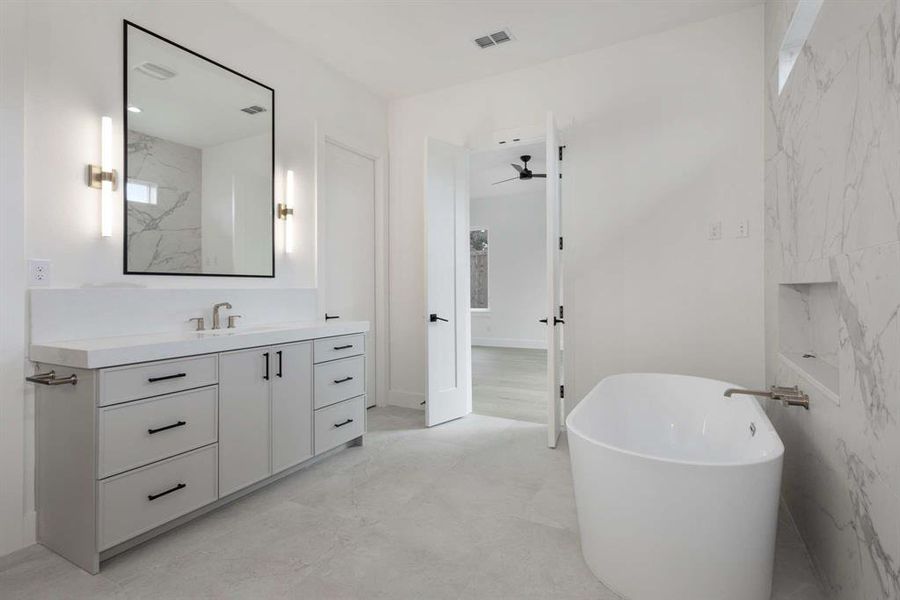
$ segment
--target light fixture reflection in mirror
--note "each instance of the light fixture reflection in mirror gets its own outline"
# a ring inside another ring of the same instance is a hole
[[[284,247],[286,253],[292,253],[294,249],[294,228],[293,219],[288,218],[293,215],[294,198],[295,190],[294,172],[291,170],[286,170],[285,192],[284,203],[278,207],[278,217],[284,220]]]

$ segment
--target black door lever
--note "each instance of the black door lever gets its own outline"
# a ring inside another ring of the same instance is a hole
[[[438,315],[434,313],[430,313],[429,321],[433,323],[438,321],[449,322],[449,320],[438,316]]]
[[[337,319],[341,317],[337,315],[333,316],[328,315],[326,311],[325,316],[325,320],[327,321],[333,319]]]
[[[540,319],[539,322],[542,323],[546,324],[548,323],[548,319],[546,318],[542,318],[544,319]]]
[[[565,324],[565,321],[554,316],[554,326],[558,324]]]

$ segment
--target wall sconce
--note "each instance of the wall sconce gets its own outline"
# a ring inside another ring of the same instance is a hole
[[[291,170],[286,170],[286,176],[284,202],[277,205],[277,217],[285,221],[284,228],[285,253],[292,253],[294,244],[293,235],[293,223],[287,219],[294,214],[293,206],[294,188],[294,172]]]
[[[103,116],[101,120],[101,165],[91,164],[87,166],[87,185],[101,190],[101,237],[112,237],[113,203],[112,192],[118,188],[118,172],[113,168],[112,153],[112,121],[111,117]]]

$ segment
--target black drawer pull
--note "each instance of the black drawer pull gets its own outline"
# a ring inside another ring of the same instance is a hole
[[[175,423],[170,425],[158,428],[152,429],[148,429],[148,434],[152,435],[156,433],[179,427],[186,425],[186,422],[180,420]]]
[[[347,420],[341,423],[335,424],[334,423],[334,428],[337,428],[342,427],[348,424],[353,422],[353,419],[348,418]]]
[[[187,487],[185,483],[180,483],[175,486],[165,491],[161,492],[157,494],[152,494],[148,495],[148,500],[152,501],[159,498]]]
[[[338,346],[332,347],[335,351],[348,349],[353,348],[353,344],[349,344],[345,345]]]
[[[152,377],[148,378],[148,382],[152,383],[162,381],[180,378],[186,377],[186,373],[180,373],[176,374],[158,377]]]
[[[341,379],[332,380],[334,384],[338,384],[353,380],[353,376],[349,376]]]

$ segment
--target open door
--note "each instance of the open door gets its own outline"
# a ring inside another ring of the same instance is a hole
[[[466,149],[429,138],[426,142],[425,179],[426,272],[427,381],[426,423],[429,427],[470,414],[472,408],[471,385],[471,360],[469,310],[469,296],[468,213],[469,209],[468,186],[468,153]]]
[[[555,448],[560,434],[562,418],[561,402],[562,392],[562,364],[561,347],[563,318],[561,302],[561,208],[560,145],[558,132],[553,114],[548,112],[547,119],[546,148],[547,158],[546,203],[547,293],[547,307],[548,323],[547,327],[548,407],[548,447]]]

